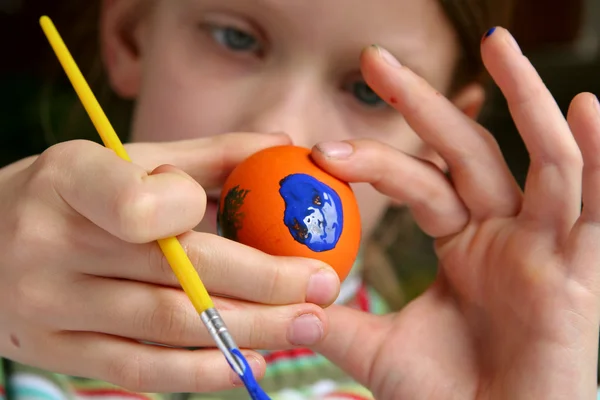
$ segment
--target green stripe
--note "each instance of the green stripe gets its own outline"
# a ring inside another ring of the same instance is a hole
[[[292,371],[293,372],[301,372],[298,370],[306,370],[318,367],[320,367],[329,363],[328,360],[321,356],[317,357],[312,356],[308,357],[296,358],[280,360],[272,364],[268,365],[265,375],[265,378],[270,377],[273,375]]]

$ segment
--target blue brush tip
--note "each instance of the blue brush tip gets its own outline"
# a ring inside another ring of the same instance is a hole
[[[244,364],[244,373],[240,377],[246,388],[252,400],[271,400],[269,396],[264,392],[256,380],[248,363],[246,359],[238,349],[235,349],[231,352]]]

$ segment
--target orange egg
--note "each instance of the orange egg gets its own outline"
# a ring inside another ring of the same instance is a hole
[[[271,255],[304,257],[322,260],[334,268],[341,280],[346,278],[357,256],[361,237],[360,214],[354,193],[348,184],[334,177],[317,166],[310,157],[310,149],[293,146],[278,146],[255,153],[235,168],[227,179],[222,190],[217,219],[218,231],[220,235],[260,250]]]

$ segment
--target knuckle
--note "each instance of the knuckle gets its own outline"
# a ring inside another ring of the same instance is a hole
[[[583,169],[584,163],[583,157],[581,151],[578,146],[565,146],[562,158],[562,163],[572,168],[580,170]]]
[[[35,278],[30,275],[26,275],[17,282],[14,288],[15,292],[14,297],[15,312],[22,320],[29,321],[40,322],[44,320],[52,319],[52,316],[56,314],[56,311],[60,309],[56,303],[57,295],[54,291],[50,289],[44,279],[39,279]]]
[[[179,284],[177,279],[166,257],[159,246],[153,245],[148,247],[148,262],[145,264],[149,270],[149,273],[153,276],[159,277],[160,281],[166,284],[177,285]],[[184,250],[192,262],[194,260],[189,255],[187,248],[184,245]]]
[[[144,392],[144,369],[145,363],[142,356],[138,354],[132,353],[126,356],[120,357],[115,357],[110,363],[108,367],[107,378],[106,380],[129,391],[136,392]]]
[[[272,342],[267,341],[265,337],[265,326],[268,326],[268,322],[258,314],[253,314],[255,315],[250,316],[250,322],[248,323],[246,335],[248,346],[253,348],[262,347],[266,343],[272,344]]]
[[[27,195],[33,198],[38,198],[45,194],[52,193],[59,199],[65,200],[61,195],[64,191],[65,186],[72,185],[72,171],[80,170],[84,163],[89,163],[90,156],[98,151],[98,145],[94,142],[83,140],[75,140],[56,144],[48,148],[35,159],[30,168],[30,173],[24,188]]]
[[[193,321],[189,314],[185,305],[182,301],[177,302],[170,299],[167,301],[162,301],[155,307],[142,324],[142,330],[147,336],[155,338],[161,341],[167,341],[173,344],[184,343],[186,338],[190,336],[188,333],[193,324]]]
[[[235,142],[239,147],[239,143],[244,139],[241,134],[229,133],[231,134],[219,135],[206,139],[208,140],[207,147],[211,149],[210,155],[211,159],[211,165],[214,165],[215,170],[220,170],[227,166],[226,165],[231,153],[231,143]]]
[[[552,167],[557,168],[560,170],[577,171],[581,171],[584,166],[584,162],[581,151],[578,146],[574,145],[565,145],[551,149],[551,150],[532,158],[531,161],[532,166],[536,168]]]
[[[265,300],[267,303],[274,304],[279,301],[280,293],[279,288],[285,287],[287,286],[282,286],[285,281],[283,270],[280,263],[276,263],[274,268],[272,268],[272,272],[269,277],[269,278],[265,280],[265,286],[262,292],[265,296]]]
[[[189,242],[184,240],[181,241],[182,246],[190,261],[194,267],[205,279],[216,272],[211,270],[210,266],[216,266],[219,260],[218,259],[219,255],[215,253],[207,254],[207,252],[211,252],[210,247],[212,247],[212,251],[217,251],[218,247],[218,242],[214,243],[214,246],[206,245],[206,243],[210,243],[215,237],[212,235],[205,233],[198,233],[199,240],[193,242]],[[173,276],[173,273],[169,263],[163,255],[161,263],[161,272],[168,276]]]
[[[222,366],[211,363],[202,362],[197,365],[195,365],[193,370],[190,374],[191,385],[194,391],[200,393],[219,389],[223,388],[223,378],[231,375],[224,373],[215,373],[218,371],[222,370]],[[207,380],[207,376],[213,377],[213,379]]]
[[[48,174],[55,176],[57,172],[68,171],[77,168],[80,163],[86,162],[83,155],[89,155],[92,147],[96,147],[98,144],[84,140],[71,140],[73,141],[64,142],[53,145],[40,154],[34,163],[36,173],[45,176]]]
[[[548,95],[548,89],[543,85],[534,85],[532,86],[527,86],[521,88],[515,92],[514,97],[510,103],[512,107],[517,108],[525,108],[534,103],[538,101],[542,98]]]
[[[443,184],[427,184],[441,179],[446,180],[443,175],[443,172],[432,162],[423,160],[422,163],[424,167],[428,170],[427,173],[432,177],[436,177],[435,181],[432,179],[420,179],[420,177],[415,177],[419,181],[409,182],[409,185],[414,185],[419,187],[419,190],[415,190],[413,194],[414,198],[411,202],[412,207],[419,206],[417,207],[437,208],[441,204],[447,203],[450,195],[449,187]]]
[[[60,173],[62,165],[61,165],[64,161],[61,156],[65,150],[63,144],[58,144],[49,148],[41,154],[34,162],[31,167],[31,173],[25,187],[27,194],[37,197],[43,191],[47,189],[52,189],[58,192],[56,186],[56,180]]]
[[[423,187],[423,189],[415,199],[412,205],[414,207],[421,207],[431,209],[437,209],[442,208],[448,204],[449,195],[449,191],[444,187],[429,185]]]

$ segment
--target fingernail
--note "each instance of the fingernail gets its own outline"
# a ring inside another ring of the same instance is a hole
[[[262,362],[256,355],[252,354],[244,354],[244,356],[248,362],[253,373],[256,376],[262,367]],[[231,371],[231,379],[234,386],[244,386],[243,382],[239,376],[233,371]]]
[[[266,134],[273,136],[289,136],[286,132],[282,131],[272,131],[274,132],[269,132]]]
[[[395,57],[385,49],[377,45],[371,45],[378,51],[380,56],[390,65],[393,67],[398,68],[402,66],[402,64],[398,61],[396,57]]]
[[[320,341],[323,335],[323,327],[321,322],[314,314],[305,314],[296,318],[293,322],[288,331],[288,339],[291,344],[301,346],[308,346],[313,345]]]
[[[496,31],[497,27],[493,27],[486,31],[482,39],[482,41],[486,39],[490,36]]]
[[[335,300],[339,291],[340,280],[338,276],[334,271],[327,269],[322,269],[311,276],[308,284],[306,296],[306,301],[319,305],[325,305],[330,303]]]
[[[198,183],[194,180],[195,179],[185,172],[174,166],[169,164],[165,164],[157,167],[149,174],[152,175],[169,174],[174,174],[183,177],[192,182],[196,183]]]
[[[341,142],[332,141],[328,142],[323,142],[318,144],[317,147],[325,156],[329,158],[342,159],[349,157],[354,151],[353,146],[347,142]]]

